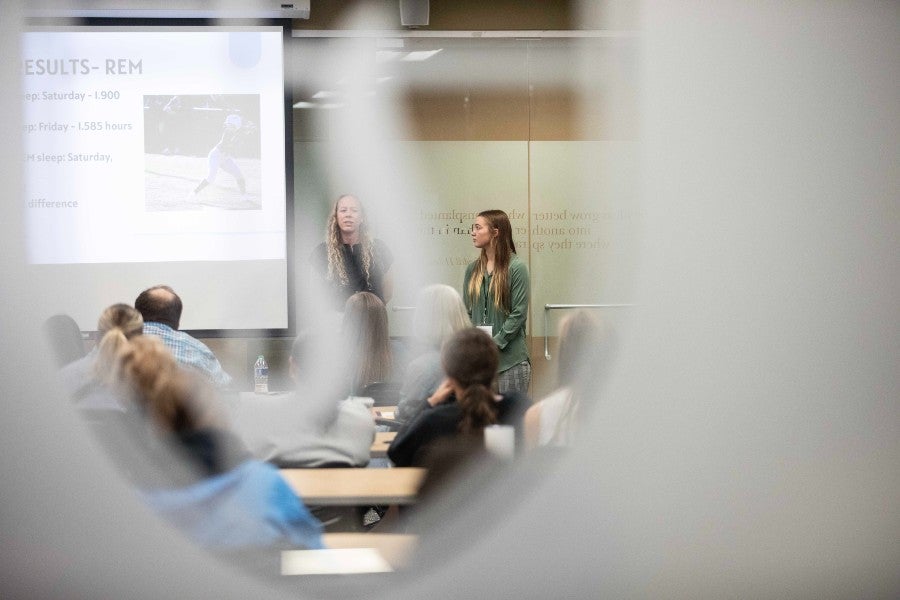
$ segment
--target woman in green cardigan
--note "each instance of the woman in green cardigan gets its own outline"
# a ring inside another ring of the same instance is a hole
[[[486,329],[490,326],[490,333],[500,352],[498,387],[501,394],[511,391],[527,394],[531,378],[531,366],[525,336],[530,290],[529,276],[526,265],[516,254],[509,217],[503,210],[486,210],[477,215],[471,233],[474,246],[482,251],[480,256],[466,267],[463,289],[463,296],[468,313],[474,325]]]

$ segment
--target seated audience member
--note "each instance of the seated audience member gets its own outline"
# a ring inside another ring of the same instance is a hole
[[[144,320],[144,334],[159,337],[170,350],[178,362],[202,373],[216,385],[223,388],[229,385],[233,379],[223,369],[215,355],[206,345],[185,333],[178,331],[182,309],[182,301],[170,286],[160,285],[145,289],[135,300],[135,307],[141,314]]]
[[[67,365],[60,370],[60,379],[67,393],[79,409],[99,409],[124,410],[124,406],[110,387],[112,381],[111,376],[118,354],[131,339],[142,333],[144,323],[140,313],[129,305],[118,303],[106,308],[101,315],[97,325],[98,333],[101,337],[97,345],[84,357]]]
[[[387,312],[384,304],[376,295],[369,292],[359,292],[352,295],[346,302],[342,326],[343,351],[346,355],[346,363],[349,374],[349,395],[360,395],[370,383],[395,381],[394,369],[396,364],[394,354],[400,351],[399,346],[392,344],[389,336]]]
[[[491,390],[498,372],[499,352],[491,337],[477,328],[468,328],[455,333],[442,348],[441,359],[446,378],[429,398],[425,409],[399,432],[388,450],[388,456],[396,466],[423,465],[422,459],[431,444],[446,437],[457,436],[468,439],[473,446],[483,446],[483,431],[486,426],[499,423],[519,426],[528,399],[516,392],[496,396]]]
[[[424,288],[418,295],[413,325],[414,351],[417,356],[407,366],[400,390],[397,414],[398,421],[409,422],[427,406],[427,400],[437,389],[444,377],[440,354],[442,345],[458,331],[472,326],[461,297],[455,289],[448,285],[436,284]]]
[[[569,446],[576,433],[580,418],[582,399],[596,396],[601,378],[608,368],[613,350],[613,337],[600,321],[586,310],[578,310],[565,317],[561,324],[559,348],[557,354],[557,390],[529,408],[524,418],[524,439],[526,447],[532,448],[539,446]]]
[[[192,371],[181,368],[160,340],[150,335],[133,339],[120,353],[117,374],[121,392],[129,404],[129,423],[133,448],[130,471],[141,496],[154,510],[181,529],[193,540],[210,549],[229,551],[276,547],[322,548],[321,525],[311,514],[273,466],[250,458],[245,449],[229,431],[215,401],[215,393],[208,381]]]
[[[44,340],[47,344],[50,354],[53,358],[55,366],[62,367],[84,357],[86,353],[80,329],[76,321],[70,316],[66,314],[57,314],[50,317],[43,323],[42,330]]]
[[[295,392],[257,398],[251,403],[241,403],[231,412],[231,423],[254,457],[285,467],[364,467],[370,461],[370,448],[375,436],[375,424],[369,408],[357,397],[345,397],[343,385],[337,384],[332,372],[337,363],[325,337],[302,333],[293,343],[289,360],[289,373],[295,384]]]

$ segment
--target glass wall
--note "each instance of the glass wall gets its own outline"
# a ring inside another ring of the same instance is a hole
[[[477,212],[498,207],[511,215],[517,252],[529,265],[533,286],[529,326],[535,363],[545,335],[554,336],[557,313],[548,314],[549,331],[544,331],[545,304],[626,304],[632,302],[630,283],[636,262],[637,180],[635,38],[626,36],[529,39],[470,37],[393,37],[295,37],[292,58],[294,101],[294,158],[297,280],[303,282],[310,252],[322,239],[330,204],[342,193],[356,193],[366,207],[377,236],[388,241],[395,258],[396,291],[390,307],[393,336],[408,333],[417,288],[436,281],[461,289],[465,265],[477,257],[468,232]],[[298,314],[311,314],[300,292]]]

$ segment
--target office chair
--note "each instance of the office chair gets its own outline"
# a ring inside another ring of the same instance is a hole
[[[52,354],[55,365],[61,367],[85,356],[86,352],[80,329],[75,320],[67,314],[58,314],[48,318],[43,325],[43,334]]]

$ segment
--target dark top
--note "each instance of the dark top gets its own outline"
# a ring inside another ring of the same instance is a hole
[[[337,308],[341,310],[349,297],[358,292],[365,291],[374,293],[384,302],[384,275],[390,268],[393,262],[393,256],[385,243],[376,238],[373,242],[373,259],[368,280],[366,278],[362,263],[361,248],[359,244],[351,245],[343,244],[341,248],[343,261],[347,269],[348,281],[345,286],[339,281],[328,281],[328,257],[326,243],[321,243],[314,251],[310,260],[332,293]]]
[[[439,439],[461,435],[457,429],[462,419],[462,412],[459,405],[454,399],[432,408],[427,407],[408,424],[400,430],[388,450],[388,457],[398,467],[420,465],[423,451],[430,445]],[[504,394],[502,399],[497,402],[498,414],[498,424],[513,425],[516,429],[517,447],[521,447],[521,424],[523,415],[528,406],[527,398],[515,392]],[[478,435],[473,443],[483,445],[483,436]]]

